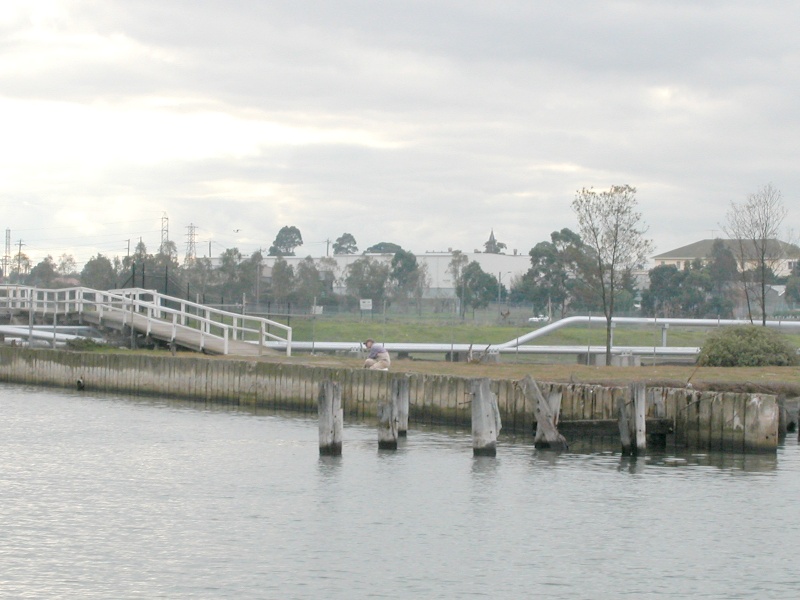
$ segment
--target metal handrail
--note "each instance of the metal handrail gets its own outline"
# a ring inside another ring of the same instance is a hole
[[[122,314],[122,325],[133,325],[133,314],[146,318],[145,331],[149,335],[155,322],[172,324],[172,336],[174,340],[179,326],[200,331],[202,350],[207,337],[223,340],[225,354],[229,354],[229,341],[247,341],[248,337],[255,338],[257,344],[265,347],[270,340],[285,344],[286,355],[291,357],[292,341],[292,327],[261,317],[245,315],[222,310],[139,287],[105,291],[82,287],[47,289],[21,285],[0,285],[0,310],[30,310],[33,314],[52,315],[95,312],[101,319],[106,312]],[[284,337],[270,332],[267,328],[274,328],[285,331]],[[171,308],[168,304],[177,305],[178,308]]]

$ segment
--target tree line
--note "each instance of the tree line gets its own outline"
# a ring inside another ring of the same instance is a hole
[[[660,265],[648,270],[649,285],[638,290],[635,272],[642,269],[653,247],[637,201],[635,188],[623,184],[600,191],[588,188],[577,191],[571,205],[577,221],[577,232],[566,227],[551,234],[549,240],[537,243],[529,252],[531,266],[525,274],[508,282],[508,289],[495,275],[484,272],[478,262],[455,250],[448,266],[460,314],[484,308],[495,300],[532,305],[534,311],[557,317],[583,313],[604,314],[607,326],[607,347],[610,351],[612,315],[640,311],[643,316],[669,316],[730,318],[736,305],[745,304],[749,319],[767,321],[767,286],[785,282],[787,298],[800,303],[800,260],[796,260],[791,274],[783,281],[774,274],[778,261],[785,259],[785,246],[776,243],[786,212],[779,192],[768,184],[741,203],[732,202],[723,227],[729,241],[716,240],[706,261],[698,259],[682,266]],[[381,242],[368,248],[341,273],[336,259],[307,257],[292,266],[284,258],[294,256],[304,240],[297,226],[282,226],[266,255],[275,257],[270,277],[261,277],[264,256],[260,250],[246,257],[235,247],[223,251],[216,266],[207,258],[194,258],[179,265],[175,243],[167,242],[153,255],[140,240],[131,256],[110,258],[100,254],[90,258],[79,275],[81,285],[101,289],[140,286],[191,299],[215,298],[220,302],[281,303],[356,306],[359,299],[370,298],[377,310],[389,304],[420,311],[431,280],[426,266],[413,253],[392,242]],[[56,261],[49,257],[24,273],[22,252],[15,259],[16,280],[46,287],[75,268],[74,260],[65,254]],[[359,251],[355,236],[345,232],[332,243],[333,255],[356,255]],[[495,239],[493,231],[484,247],[487,252],[501,253],[505,245]],[[369,255],[376,254],[392,255],[389,261]],[[334,293],[343,287],[345,294]]]

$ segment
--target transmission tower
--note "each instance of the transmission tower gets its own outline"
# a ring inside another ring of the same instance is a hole
[[[197,228],[194,224],[190,224],[187,228],[187,240],[186,253],[184,261],[185,263],[189,263],[195,260],[196,256],[196,240]]]
[[[168,255],[169,229],[169,219],[165,211],[162,216],[161,223],[161,235],[160,254],[164,255]]]

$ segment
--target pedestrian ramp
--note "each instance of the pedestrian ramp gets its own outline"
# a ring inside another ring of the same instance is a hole
[[[278,343],[287,356],[291,356],[292,344],[292,327],[269,319],[227,311],[141,288],[133,288],[105,291],[81,287],[48,290],[29,286],[1,285],[0,290],[0,314],[4,312],[9,324],[5,331],[0,326],[0,333],[22,339],[29,343],[35,340],[51,340],[53,344],[83,336],[65,331],[64,324],[76,321],[131,334],[132,342],[140,335],[172,345],[210,354],[252,356],[278,353],[267,345]],[[27,329],[24,322],[27,317]]]

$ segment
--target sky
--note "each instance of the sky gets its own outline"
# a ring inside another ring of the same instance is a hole
[[[73,255],[80,268],[92,255],[125,256],[139,240],[156,253],[165,224],[182,261],[193,229],[197,256],[217,256],[227,248],[266,252],[282,226],[297,226],[305,240],[297,255],[324,256],[337,236],[351,232],[361,250],[386,240],[413,252],[481,249],[491,230],[510,252],[526,253],[556,230],[579,227],[570,205],[579,189],[634,185],[639,209],[657,254],[702,239],[721,236],[727,211],[769,183],[780,191],[787,210],[787,236],[800,217],[800,35],[800,3],[779,1],[424,0],[4,0],[0,5],[0,208],[12,257],[21,249],[36,264],[47,256]]]

